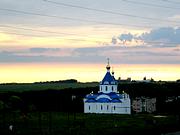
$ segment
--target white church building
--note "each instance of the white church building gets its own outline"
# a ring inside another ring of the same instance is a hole
[[[86,97],[84,99],[84,113],[95,113],[114,114],[131,114],[131,103],[129,95],[125,93],[120,94],[118,91],[118,83],[114,77],[114,72],[110,73],[110,68],[109,61],[108,59],[108,64],[106,67],[107,71],[103,79],[100,83],[99,86],[99,90],[97,94],[93,94],[93,93],[86,95]]]

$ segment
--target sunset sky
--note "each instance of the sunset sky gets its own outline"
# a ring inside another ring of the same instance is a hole
[[[82,82],[93,81],[101,81],[106,71],[105,67],[107,63],[107,58],[110,58],[110,64],[114,69],[116,78],[120,77],[124,79],[130,77],[135,80],[140,80],[144,77],[153,78],[156,80],[175,80],[180,79],[180,1],[176,0],[151,0],[147,1],[139,0],[15,0],[0,0],[0,83],[21,82],[52,81],[67,79],[77,79]]]

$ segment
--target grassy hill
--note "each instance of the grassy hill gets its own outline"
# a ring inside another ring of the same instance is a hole
[[[86,83],[76,82],[78,83],[18,83],[4,84],[0,84],[0,92],[2,93],[11,91],[12,92],[17,92],[32,91],[53,89],[54,90],[60,90],[70,88],[79,88],[94,87],[98,86],[98,83],[94,82],[90,82]]]

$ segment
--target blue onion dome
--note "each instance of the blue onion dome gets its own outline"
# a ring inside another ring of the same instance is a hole
[[[110,70],[110,68],[111,68],[109,64],[106,66],[107,71],[108,70]]]

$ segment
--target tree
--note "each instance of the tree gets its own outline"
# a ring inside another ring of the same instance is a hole
[[[10,97],[8,103],[9,108],[12,110],[22,110],[23,108],[23,100],[19,97],[14,95]]]
[[[0,100],[0,110],[1,112],[4,108],[4,102]]]

